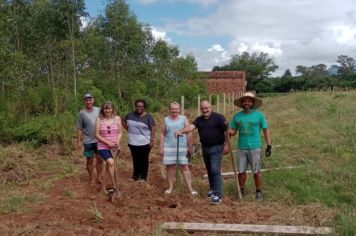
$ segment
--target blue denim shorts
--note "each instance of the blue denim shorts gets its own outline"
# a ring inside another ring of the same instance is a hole
[[[101,149],[103,150],[98,150],[99,155],[106,161],[111,158],[112,158],[112,154],[110,150],[106,149]]]
[[[89,144],[84,144],[84,151],[83,153],[84,157],[90,158],[94,156],[97,152],[97,143],[87,143]]]

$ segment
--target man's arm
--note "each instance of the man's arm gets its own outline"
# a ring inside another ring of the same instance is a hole
[[[271,141],[270,132],[269,128],[265,128],[264,130],[263,128],[263,132],[265,140],[265,141],[267,145],[265,152],[266,157],[269,157],[271,155],[272,151]]]
[[[237,130],[236,129],[232,129],[231,126],[227,131],[227,134],[228,132],[229,136],[233,136],[237,134]]]
[[[174,133],[175,137],[177,137],[183,134],[184,134],[188,133],[196,128],[195,125],[191,124],[188,125],[176,132],[175,131],[175,135]]]
[[[270,132],[269,128],[264,128],[266,129],[263,129],[264,138],[267,145],[271,145],[271,141]]]
[[[192,156],[193,154],[193,137],[191,132],[187,132],[189,133],[185,136],[187,137],[188,151],[189,155]],[[185,120],[185,126],[189,126],[190,124],[187,118]]]

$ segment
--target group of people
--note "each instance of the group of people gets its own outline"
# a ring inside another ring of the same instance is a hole
[[[164,118],[160,134],[159,148],[163,163],[166,167],[168,187],[164,193],[168,195],[174,191],[175,168],[178,164],[191,195],[198,195],[192,186],[192,179],[187,159],[192,155],[193,140],[191,130],[198,129],[204,163],[207,171],[209,183],[209,190],[206,195],[212,204],[222,203],[222,187],[221,164],[223,155],[230,152],[229,148],[230,136],[238,134],[237,153],[238,179],[241,193],[245,195],[244,187],[246,180],[246,171],[249,164],[253,173],[256,190],[256,201],[263,201],[261,168],[262,154],[261,129],[267,145],[264,156],[269,157],[272,151],[270,133],[266,119],[262,112],[257,110],[262,104],[262,100],[252,93],[248,92],[241,97],[235,100],[234,104],[243,110],[236,113],[229,124],[223,115],[212,111],[211,104],[205,100],[200,103],[201,114],[191,124],[186,117],[180,114],[180,104],[176,102],[170,103],[169,108],[170,114]],[[135,101],[135,110],[125,115],[123,119],[116,115],[113,104],[108,101],[103,104],[100,109],[94,106],[94,97],[89,93],[84,95],[84,108],[79,113],[77,125],[77,149],[81,148],[83,139],[84,145],[84,155],[87,159],[86,167],[90,178],[90,185],[100,184],[103,171],[103,162],[105,161],[112,185],[111,191],[115,190],[114,162],[113,158],[119,151],[123,128],[127,129],[128,137],[128,145],[131,152],[133,164],[133,173],[129,181],[146,182],[149,166],[149,154],[155,143],[155,122],[151,114],[146,111],[147,103],[141,99]],[[96,159],[96,167],[97,173],[95,178],[94,171],[94,159]]]

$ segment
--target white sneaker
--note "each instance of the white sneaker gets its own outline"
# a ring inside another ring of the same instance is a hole
[[[192,189],[191,194],[192,196],[196,196],[198,194],[197,191],[193,190]]]
[[[168,195],[172,193],[172,190],[171,189],[167,189],[166,191],[165,189],[165,194]]]

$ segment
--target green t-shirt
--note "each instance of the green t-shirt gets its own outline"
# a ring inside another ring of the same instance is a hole
[[[268,128],[268,124],[263,114],[257,110],[253,110],[249,113],[244,113],[243,111],[236,113],[230,123],[230,127],[238,131],[238,142],[237,146],[241,149],[254,149],[262,147],[261,140],[261,129]]]

